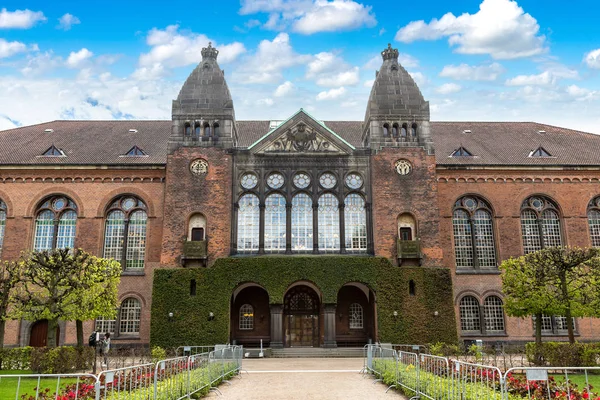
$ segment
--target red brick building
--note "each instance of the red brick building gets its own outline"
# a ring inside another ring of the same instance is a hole
[[[76,247],[121,261],[123,273],[119,294],[121,302],[117,320],[88,321],[85,330],[113,331],[116,343],[141,344],[149,343],[153,271],[157,268],[209,268],[218,258],[339,254],[349,257],[383,256],[398,266],[445,267],[452,271],[458,336],[462,339],[483,339],[487,341],[531,341],[533,334],[532,320],[509,318],[503,313],[499,263],[507,258],[555,245],[600,246],[600,136],[536,123],[496,122],[430,122],[429,107],[412,78],[398,62],[398,51],[389,47],[382,52],[383,63],[371,91],[364,121],[320,121],[301,109],[285,121],[238,121],[223,72],[217,64],[218,51],[210,46],[202,51],[203,59],[184,84],[172,107],[172,121],[56,121],[0,132],[0,258],[15,259],[25,250]],[[290,283],[281,305],[270,304],[267,291],[251,281],[242,285],[231,294],[229,339],[250,344],[262,339],[274,346],[332,346],[377,340],[377,292],[363,284],[351,281],[339,289],[337,304],[323,304],[321,289],[307,280]],[[6,331],[6,345],[43,345],[45,321],[10,321]],[[561,315],[544,317],[544,334],[560,339],[566,336],[566,321]],[[575,327],[581,341],[596,338],[600,329],[597,319],[577,319]],[[59,343],[75,342],[75,323],[61,323]]]

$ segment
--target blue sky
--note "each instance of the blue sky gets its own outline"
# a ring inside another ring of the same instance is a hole
[[[590,0],[581,0],[566,8],[564,1],[500,0],[422,1],[322,0],[159,1],[50,2],[49,1],[5,1],[0,8],[0,129],[58,119],[170,119],[171,104],[183,82],[200,59],[200,51],[210,40],[220,50],[219,61],[231,90],[238,119],[284,119],[303,106],[319,119],[362,120],[375,71],[381,63],[379,52],[390,43],[401,51],[400,61],[415,79],[431,105],[432,120],[496,120],[535,121],[600,133],[600,38],[596,21],[600,4]]]

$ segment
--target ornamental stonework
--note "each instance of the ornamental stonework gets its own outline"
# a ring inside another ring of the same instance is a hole
[[[193,175],[199,176],[207,174],[208,170],[208,162],[202,159],[195,159],[190,165],[190,170]]]
[[[412,170],[412,166],[410,162],[406,160],[397,160],[395,164],[395,169],[398,174],[402,176],[405,176],[409,174]]]

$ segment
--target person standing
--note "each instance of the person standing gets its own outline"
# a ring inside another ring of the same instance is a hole
[[[106,332],[108,333],[105,333],[104,338],[101,343],[101,349],[103,358],[103,362],[102,366],[107,368],[108,370],[108,355],[110,348],[110,333]]]

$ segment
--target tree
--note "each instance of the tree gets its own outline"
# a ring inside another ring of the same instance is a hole
[[[102,315],[114,316],[117,305],[117,289],[120,279],[121,268],[118,262],[96,257],[82,250],[57,249],[50,251],[35,252],[21,260],[20,280],[15,297],[15,316],[31,320],[48,319],[47,345],[53,348],[56,344],[56,330],[59,320],[78,321],[95,318]],[[81,340],[78,344],[83,345],[83,334],[81,333]]]
[[[3,348],[4,342],[5,327],[6,321],[9,317],[9,309],[13,301],[13,291],[19,281],[20,269],[20,263],[15,261],[9,262],[0,262],[0,348]]]

